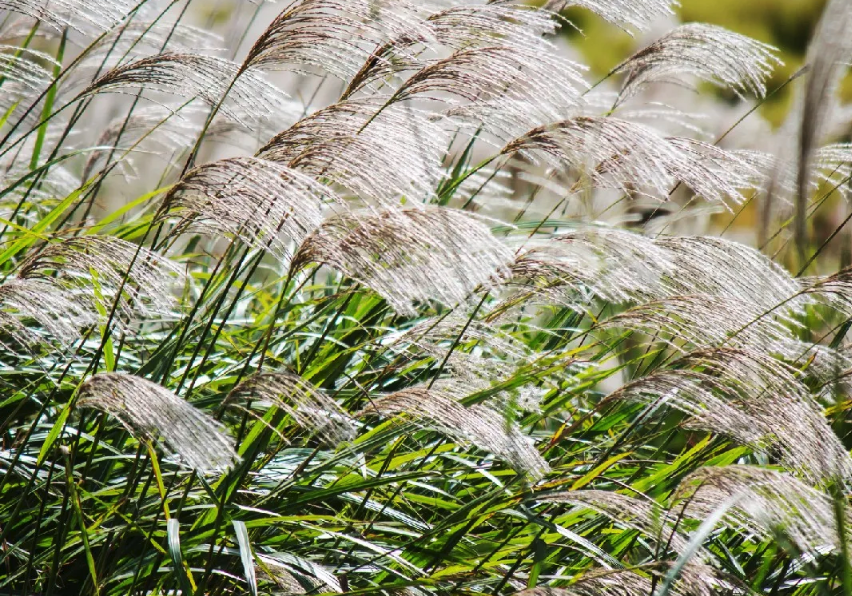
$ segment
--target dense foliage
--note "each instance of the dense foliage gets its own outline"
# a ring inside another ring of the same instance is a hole
[[[269,23],[261,19],[270,6],[244,2],[224,40],[186,24],[192,0],[1,0],[0,257],[0,594],[472,594],[556,596],[852,593],[849,426],[852,299],[845,200],[852,174],[852,146],[840,142],[848,124],[836,91],[852,57],[852,12],[843,1],[829,2],[808,52],[808,67],[774,87],[766,85],[780,61],[774,48],[714,25],[675,23],[669,0],[579,0],[532,7],[515,1],[295,0],[276,5]],[[568,57],[557,35],[568,4],[642,37],[653,22],[672,25],[597,82]],[[738,135],[777,88],[792,88],[799,99],[782,131],[773,138]],[[723,114],[737,116],[717,137],[688,107],[695,94],[715,85],[732,95]],[[759,213],[759,249],[727,239],[733,223],[746,213]],[[841,212],[826,238],[813,234],[830,209]],[[714,220],[725,223],[714,235],[683,235]]]

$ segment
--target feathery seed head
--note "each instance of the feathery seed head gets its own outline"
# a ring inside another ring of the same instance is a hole
[[[96,323],[98,319],[94,310],[90,305],[46,280],[13,278],[5,281],[0,287],[0,329],[11,336],[16,343],[26,347],[57,342],[63,345],[69,345],[80,337],[81,330]],[[45,338],[25,322],[33,319],[49,337]]]
[[[286,95],[268,82],[258,72],[242,71],[238,65],[226,59],[191,53],[163,53],[134,61],[114,68],[102,75],[81,92],[83,96],[135,87],[163,92],[188,98],[197,97],[212,106],[217,106],[227,92],[227,97],[221,107],[221,112],[230,118],[247,125],[260,126],[279,113],[280,104],[286,104]]]
[[[450,436],[457,440],[468,441],[506,461],[518,472],[525,473],[535,480],[542,478],[550,469],[546,461],[540,456],[531,440],[501,414],[482,405],[465,407],[452,396],[439,391],[422,388],[413,388],[371,401],[371,405],[355,416],[358,417],[373,413],[384,415],[407,414],[421,420],[424,424]]]
[[[727,517],[746,532],[769,538],[779,531],[791,539],[803,552],[818,556],[829,550],[839,550],[839,536],[833,504],[829,496],[788,475],[773,470],[743,465],[730,465],[723,467],[702,467],[682,481],[674,499],[685,503],[684,515],[697,519],[705,518],[722,505],[734,499],[736,503]],[[848,518],[844,527],[850,527]]]
[[[625,73],[626,77],[618,101],[622,102],[638,94],[641,89],[650,84],[658,82],[684,84],[683,77],[692,77],[728,88],[740,95],[751,93],[762,98],[766,92],[765,82],[776,66],[782,64],[775,54],[775,48],[750,38],[717,26],[698,23],[689,23],[678,27],[663,37],[637,52],[616,68],[614,72]]]
[[[230,403],[236,400],[258,400],[268,401],[284,411],[306,430],[318,433],[330,446],[336,446],[355,437],[355,427],[348,414],[341,409],[334,400],[297,375],[280,373],[259,373],[245,380],[232,390],[225,402]]]
[[[311,175],[327,179],[367,201],[397,204],[401,195],[415,203],[432,195],[443,176],[441,165],[448,143],[448,137],[437,124],[427,119],[424,114],[406,105],[384,106],[379,97],[341,102],[318,111],[298,122],[269,141],[256,155],[261,158],[282,163]]]
[[[166,199],[169,204],[184,211],[178,211],[184,219],[177,229],[195,226],[238,237],[251,246],[266,249],[282,259],[291,253],[291,246],[302,242],[322,222],[324,202],[341,202],[334,192],[307,175],[266,159],[242,157],[226,159],[202,165],[190,170],[170,192]]]
[[[81,386],[78,403],[81,407],[101,410],[116,418],[129,432],[141,440],[162,440],[170,451],[192,468],[200,472],[222,472],[240,460],[234,450],[234,442],[225,432],[224,428],[212,418],[162,386],[137,376],[119,373],[96,374]]]
[[[98,300],[107,312],[116,304],[120,323],[130,322],[139,317],[172,316],[176,305],[174,285],[183,278],[182,270],[174,263],[148,249],[116,237],[96,236],[83,236],[65,239],[45,246],[21,264],[18,273],[20,278],[48,280],[69,292],[96,285]]]
[[[67,27],[94,36],[109,29],[126,16],[136,3],[134,0],[112,0],[108,2],[93,2],[89,0],[51,0],[47,2],[43,0],[0,0],[0,9],[16,12],[42,21],[59,31]]]
[[[795,376],[795,369],[762,352],[733,349],[716,349],[693,353],[662,370],[630,383],[612,394],[608,399],[628,399],[658,406],[668,406],[692,416],[690,427],[728,435],[759,450],[777,455],[783,465],[811,482],[822,484],[836,477],[852,478],[852,459],[823,416],[821,407],[814,401],[808,388]]]
[[[678,6],[679,2],[675,0],[647,0],[640,2],[629,0],[550,0],[546,6],[553,9],[571,7],[580,7],[590,10],[610,22],[620,26],[629,32],[633,29],[642,31],[647,29],[650,23],[657,18],[674,15],[672,6]]]
[[[497,282],[508,273],[507,266],[512,258],[511,252],[501,241],[492,235],[485,223],[466,213],[446,208],[429,209],[390,210],[339,215],[328,220],[306,240],[294,258],[294,268],[311,262],[325,264],[341,271],[380,294],[399,313],[409,315],[417,313],[415,305],[432,301],[451,306],[466,301],[474,290]]]
[[[376,47],[391,39],[429,39],[429,32],[418,16],[416,5],[405,0],[296,0],[286,7],[259,38],[249,52],[243,68],[303,68],[307,66],[317,67],[340,79],[349,80],[373,54]]]

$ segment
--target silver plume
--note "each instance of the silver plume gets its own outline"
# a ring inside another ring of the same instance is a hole
[[[225,432],[224,428],[212,418],[162,386],[137,376],[120,373],[107,373],[94,376],[81,386],[77,404],[81,407],[98,409],[114,417],[132,434],[142,440],[162,440],[167,448],[193,469],[202,472],[222,472],[240,460],[234,450],[234,442]]]

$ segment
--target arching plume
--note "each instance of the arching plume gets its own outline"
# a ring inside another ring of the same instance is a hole
[[[852,175],[852,143],[845,143],[839,142],[829,144],[821,147],[815,151],[811,165],[813,174],[810,181],[808,191],[810,193],[817,191],[822,183],[841,193],[848,199],[850,190],[846,182]],[[796,167],[791,167],[791,172],[796,174]]]
[[[81,96],[136,87],[168,93],[187,98],[197,97],[212,106],[218,106],[227,92],[227,97],[221,107],[222,114],[247,125],[259,125],[275,117],[281,104],[286,103],[286,96],[257,73],[241,71],[238,65],[226,59],[196,54],[164,53],[140,59],[112,69],[101,76],[81,92]]]
[[[756,250],[738,243],[718,238],[694,236],[662,238],[654,240],[632,232],[602,226],[581,228],[547,238],[525,241],[526,248],[518,256],[513,266],[513,278],[525,288],[567,305],[585,301],[589,294],[609,302],[626,303],[693,295],[703,295],[725,297],[757,305],[766,310],[777,308],[777,315],[800,310],[808,302],[806,297],[792,298],[800,292],[799,284],[781,267]]]
[[[330,180],[364,199],[397,204],[400,195],[417,201],[432,196],[443,175],[441,164],[449,142],[448,136],[422,113],[404,105],[384,107],[381,99],[372,98],[338,103],[312,114],[271,139],[258,153],[258,157],[283,163],[312,175]]]
[[[543,59],[552,60],[553,45],[544,38],[556,33],[559,24],[551,12],[522,5],[515,2],[494,2],[487,4],[451,5],[430,14],[418,28],[413,28],[377,47],[349,82],[342,97],[347,98],[362,90],[373,87],[375,82],[381,80],[383,84],[399,85],[397,81],[390,81],[391,76],[403,71],[419,70],[435,63],[441,47],[454,51],[460,51],[499,45],[506,48],[512,48],[525,55],[537,54]]]
[[[67,27],[89,34],[96,34],[107,30],[121,20],[136,3],[132,0],[116,0],[108,2],[94,2],[90,0],[52,0],[48,2],[41,0],[1,0],[0,9],[16,12],[42,21],[57,30],[61,30]]]
[[[374,413],[385,415],[407,414],[419,419],[429,428],[433,428],[458,440],[469,441],[479,448],[492,453],[510,464],[516,471],[525,473],[534,479],[540,479],[551,469],[535,449],[531,440],[499,413],[481,405],[465,407],[451,396],[439,391],[422,388],[413,388],[371,401],[371,405],[355,416],[358,417]]]
[[[608,21],[627,29],[645,30],[652,20],[662,17],[670,16],[674,13],[671,7],[680,4],[675,0],[650,0],[643,2],[635,2],[631,0],[551,0],[546,7],[554,9],[574,6],[585,8],[594,12]]]
[[[644,87],[652,83],[666,83],[685,84],[684,77],[692,77],[728,88],[740,95],[750,93],[762,98],[766,92],[765,82],[775,67],[781,63],[775,56],[773,47],[750,38],[717,26],[697,23],[689,23],[678,27],[663,37],[637,52],[616,68],[613,72],[626,74],[619,101],[624,101],[635,95]]]
[[[305,594],[307,591],[293,574],[287,566],[281,563],[271,556],[257,555],[257,559],[258,563],[255,567],[255,572],[258,578],[267,578],[273,582],[276,586],[287,594]]]
[[[183,278],[179,267],[162,256],[117,237],[93,236],[79,236],[46,245],[20,265],[18,277],[49,281],[70,292],[83,289],[88,296],[93,285],[97,287],[98,300],[108,313],[116,302],[119,322],[133,321],[138,317],[169,316],[173,314],[176,305],[174,285]]]
[[[580,103],[580,90],[586,86],[580,67],[553,54],[527,52],[520,48],[495,45],[457,51],[449,57],[424,67],[403,83],[389,101],[398,102],[412,99],[445,101],[451,103],[447,115],[473,121],[502,138],[511,138],[534,126],[560,119]]]
[[[257,553],[258,567],[264,570],[264,574],[268,573],[277,586],[286,590],[287,594],[309,593],[302,585],[313,586],[314,591],[320,590],[327,592],[342,593],[343,591],[337,578],[331,570],[306,558],[300,557],[287,552],[278,552],[268,555]]]
[[[84,302],[77,301],[66,292],[46,280],[13,278],[5,281],[0,287],[0,329],[11,336],[17,344],[27,347],[31,347],[41,343],[50,343],[54,341],[67,346],[80,337],[81,330],[96,323],[98,319],[94,310]],[[29,319],[34,320],[49,337],[45,338],[24,322]]]
[[[758,251],[745,245],[719,238],[692,236],[657,239],[654,243],[669,254],[674,266],[670,282],[672,292],[676,294],[703,294],[729,297],[757,305],[764,310],[776,308],[779,314],[804,308],[807,298],[790,299],[800,292],[799,282],[780,266]]]
[[[684,137],[669,137],[667,140],[680,155],[681,159],[670,165],[670,171],[677,179],[688,187],[697,195],[707,200],[722,203],[727,199],[739,203],[746,200],[741,191],[748,189],[762,189],[765,183],[765,176],[746,159],[737,152],[727,151],[711,144]]]
[[[330,219],[306,240],[294,258],[294,268],[310,262],[325,264],[341,271],[380,294],[398,313],[412,315],[417,312],[414,305],[433,301],[450,306],[465,301],[476,288],[492,284],[507,273],[506,267],[513,257],[507,247],[493,235],[482,221],[461,211],[443,208],[428,209],[391,210],[338,215]]]
[[[222,472],[238,461],[233,440],[225,434],[224,428],[212,418],[162,386],[137,376],[118,373],[108,373],[94,376],[80,387],[78,406],[101,410],[116,418],[129,432],[141,440],[162,440],[171,453],[178,456],[192,468],[201,472]]]
[[[429,16],[426,23],[435,39],[442,45],[457,51],[477,47],[488,47],[496,45],[515,49],[524,54],[537,51],[550,54],[555,48],[546,38],[557,33],[560,23],[549,10],[530,7],[517,2],[493,2],[482,5],[475,4],[452,6]]]
[[[658,246],[651,240],[640,235],[612,228],[601,227],[575,230],[546,239],[526,243],[528,248],[517,257],[512,269],[515,279],[536,290],[541,290],[549,297],[570,305],[590,291],[593,295],[610,302],[631,302],[648,298],[660,298],[669,294],[666,284],[668,279],[676,275],[673,257],[665,248]]]
[[[745,347],[749,349],[776,350],[792,336],[781,320],[753,304],[729,297],[702,295],[686,295],[652,301],[629,309],[612,317],[601,323],[602,328],[619,328],[637,331],[654,336],[678,349],[690,345],[696,348],[727,347]]]
[[[53,75],[48,68],[55,66],[55,59],[48,54],[38,51],[0,44],[0,73],[2,73],[2,89],[0,89],[0,114],[8,114],[8,123],[15,123],[20,119],[24,119],[20,124],[31,126],[37,124],[40,118],[40,112],[34,109],[27,112],[20,104],[32,102],[53,82]],[[26,156],[30,154],[25,152],[29,145],[26,142],[21,149]],[[9,160],[7,154],[2,161]]]
[[[640,332],[684,353],[694,349],[721,347],[763,352],[782,359],[798,368],[810,363],[809,370],[824,378],[832,366],[831,353],[818,353],[812,343],[798,340],[790,330],[798,324],[781,302],[765,309],[759,305],[735,296],[694,294],[679,295],[651,301],[629,309],[600,323],[602,329],[618,328]]]
[[[357,73],[362,64],[369,59],[375,48],[394,38],[408,38],[423,39],[428,37],[428,30],[422,24],[415,4],[402,0],[297,0],[289,4],[270,25],[254,44],[244,62],[244,68],[289,68],[299,70],[307,66],[319,68],[336,77],[347,80]]]
[[[608,399],[637,401],[658,407],[669,406],[692,416],[689,426],[731,436],[738,441],[775,456],[789,469],[816,483],[825,483],[836,477],[852,478],[852,459],[823,416],[820,406],[813,399],[809,390],[794,374],[795,369],[763,353],[730,349],[719,349],[693,353],[668,367],[632,382],[610,395]]]
[[[730,465],[725,467],[704,467],[689,475],[680,485],[674,500],[682,502],[685,516],[696,519],[704,519],[724,504],[733,502],[733,508],[726,517],[748,533],[767,538],[779,532],[793,541],[795,545],[805,553],[820,557],[827,549],[838,551],[840,547],[835,513],[831,499],[825,494],[791,477],[773,470],[743,465]],[[849,519],[845,525],[849,527]]]
[[[268,250],[280,258],[284,258],[292,252],[291,245],[301,243],[323,220],[323,203],[340,201],[333,191],[308,176],[279,164],[264,159],[243,157],[220,160],[197,167],[189,171],[165,198],[185,220],[178,229],[193,225],[238,236],[249,245]]]
[[[504,155],[520,155],[535,163],[557,168],[571,167],[586,175],[595,186],[642,191],[656,198],[665,199],[671,193],[676,182],[682,182],[707,200],[723,202],[730,200],[737,203],[744,201],[741,190],[754,187],[761,179],[760,172],[749,163],[735,154],[697,141],[683,138],[667,138],[651,127],[614,117],[579,116],[533,129],[509,143],[500,152]]]
[[[670,146],[656,130],[647,126],[613,117],[580,117],[553,123],[533,129],[509,143],[500,152],[505,155],[518,154],[534,163],[559,168],[567,165],[587,174],[594,185],[601,186],[613,185],[618,188],[624,188],[626,184],[639,184],[652,190],[659,196],[669,192],[674,182],[668,167],[680,158],[674,147]]]
[[[298,424],[307,430],[319,434],[329,445],[336,446],[351,439],[355,434],[355,427],[348,414],[341,409],[334,400],[297,375],[280,373],[259,373],[247,379],[234,388],[226,399],[226,403],[237,401],[260,400],[270,402],[288,414]]]

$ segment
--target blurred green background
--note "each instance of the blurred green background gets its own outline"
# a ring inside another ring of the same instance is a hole
[[[773,45],[779,49],[784,66],[777,69],[767,88],[772,89],[780,85],[801,66],[808,43],[826,0],[683,0],[678,12],[684,22],[696,21],[717,24]],[[601,76],[632,52],[639,43],[637,39],[581,9],[568,9],[564,14],[583,31],[583,35],[566,27],[562,30],[576,42],[593,73]],[[790,93],[780,93],[763,107],[763,115],[774,124],[779,124],[783,118],[790,100]],[[843,91],[844,99],[852,99],[852,85],[847,81]]]

